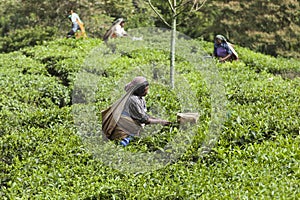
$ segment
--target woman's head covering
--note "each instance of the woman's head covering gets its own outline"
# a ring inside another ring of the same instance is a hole
[[[113,22],[113,25],[120,24],[121,22],[125,22],[126,21],[122,18],[119,18]]]
[[[222,35],[216,35],[217,36],[214,38],[219,39],[222,41],[225,41],[226,43],[226,38]]]
[[[138,96],[143,94],[145,89],[149,84],[145,77],[141,76],[138,76],[136,77],[130,82],[126,84],[125,88],[124,88],[126,92],[128,92],[132,89],[135,88],[133,94],[138,95]]]

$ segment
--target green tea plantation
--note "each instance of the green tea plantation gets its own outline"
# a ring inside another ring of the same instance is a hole
[[[123,75],[135,72],[135,66],[150,66],[160,74],[169,74],[169,51],[146,47],[122,52],[118,58],[105,65],[104,60],[109,60],[110,54],[92,57],[106,45],[99,39],[88,39],[83,40],[61,39],[6,54],[0,54],[0,193],[0,199],[106,199],[215,199],[300,199],[300,60],[269,57],[238,46],[236,50],[241,58],[237,61],[221,63],[209,58],[217,72],[218,79],[223,89],[224,99],[224,115],[219,126],[220,134],[204,154],[203,145],[212,125],[214,98],[212,91],[217,82],[207,83],[205,74],[190,64],[188,60],[181,55],[177,55],[175,68],[190,88],[189,90],[181,89],[185,103],[179,102],[174,91],[167,86],[150,82],[150,93],[147,97],[147,104],[152,113],[159,113],[163,110],[169,121],[176,121],[176,113],[181,112],[183,107],[188,105],[189,96],[184,97],[187,92],[193,93],[200,111],[199,124],[194,129],[194,136],[188,147],[179,157],[155,170],[145,170],[141,172],[131,172],[114,167],[101,159],[98,139],[89,144],[77,131],[83,127],[76,123],[74,109],[76,105],[84,104],[89,97],[80,98],[73,93],[77,87],[76,92],[86,94],[86,89],[78,90],[78,74],[84,69],[98,76],[96,87],[90,87],[96,92],[89,103],[95,106],[94,112],[100,118],[95,122],[101,124],[101,111],[109,106],[119,97],[115,90],[123,91],[124,86],[122,81]],[[155,133],[138,138],[121,151],[129,153],[162,151],[165,147],[179,131],[177,126],[172,126]],[[213,43],[202,41],[192,41],[208,55],[213,51]],[[98,70],[89,66],[106,65]],[[155,105],[163,109],[155,110]],[[115,143],[116,150],[121,148]],[[114,151],[107,159],[114,156]]]

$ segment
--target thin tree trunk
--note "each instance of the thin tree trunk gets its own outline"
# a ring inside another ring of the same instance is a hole
[[[175,55],[176,37],[176,0],[174,0],[174,9],[172,27],[171,43],[170,58],[170,80],[171,88],[174,89],[175,81],[174,75],[175,73]]]

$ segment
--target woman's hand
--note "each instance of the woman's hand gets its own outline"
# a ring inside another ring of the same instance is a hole
[[[228,60],[232,55],[233,54],[228,54],[228,55],[222,58],[221,56],[219,59],[220,62],[224,62]]]
[[[166,120],[156,118],[150,117],[147,123],[145,124],[160,124],[164,126],[166,126],[171,124],[172,123]]]
[[[160,123],[161,125],[166,126],[171,124],[171,122],[165,120],[161,120]]]

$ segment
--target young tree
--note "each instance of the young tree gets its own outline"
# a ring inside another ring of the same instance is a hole
[[[176,32],[177,20],[178,16],[182,14],[182,13],[191,12],[195,12],[199,10],[205,4],[206,0],[168,0],[168,5],[170,10],[171,18],[171,23],[168,22],[165,17],[161,14],[160,13],[157,7],[153,4],[151,0],[147,0],[150,6],[153,10],[166,25],[171,28],[171,37],[170,58],[170,80],[171,88],[174,88],[174,84],[175,60],[175,56],[176,36]]]

